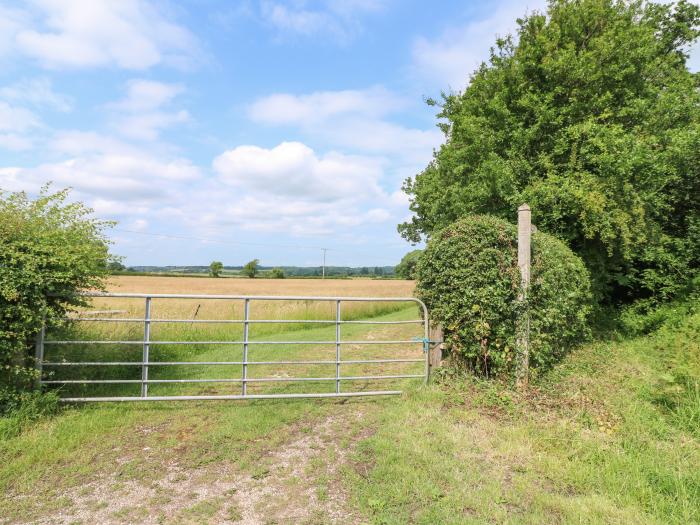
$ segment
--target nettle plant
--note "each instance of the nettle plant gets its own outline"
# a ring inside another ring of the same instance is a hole
[[[520,275],[517,265],[517,231],[515,226],[497,217],[475,215],[466,217],[446,227],[430,240],[418,265],[417,295],[429,306],[432,320],[443,326],[446,341],[455,365],[465,365],[478,374],[486,376],[510,376],[514,370],[517,308],[527,308],[529,312],[530,365],[532,373],[548,368],[574,347],[589,337],[588,318],[591,312],[590,278],[584,263],[563,242],[545,233],[534,233],[532,241],[531,281],[526,303],[519,303]]]

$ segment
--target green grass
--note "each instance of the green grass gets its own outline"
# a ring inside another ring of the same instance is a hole
[[[345,476],[359,505],[375,524],[409,523],[700,523],[700,442],[698,434],[700,366],[700,313],[667,328],[651,336],[617,343],[597,343],[577,351],[539,382],[531,396],[519,396],[496,384],[457,379],[440,388],[419,391],[375,413],[377,433],[362,444]]]
[[[176,403],[158,402],[131,404],[102,403],[67,407],[56,416],[43,418],[37,422],[23,421],[21,432],[8,432],[8,437],[0,442],[0,493],[0,504],[10,518],[39,516],[52,511],[66,490],[112,474],[125,481],[136,480],[146,483],[162,476],[168,464],[174,462],[191,469],[214,464],[229,464],[242,471],[255,473],[264,452],[284,443],[294,432],[311,430],[317,421],[334,411],[334,403],[313,400],[273,401]],[[293,359],[335,359],[335,347],[310,345],[276,345],[251,347],[251,360]],[[193,346],[184,345],[161,350],[156,346],[153,355],[159,360],[236,360],[229,346],[215,345],[202,350]],[[153,368],[152,377],[240,377],[241,367],[183,367]],[[139,360],[141,350],[125,358],[123,347],[99,347],[99,358],[89,357],[84,347],[59,347],[51,359]],[[315,324],[312,329],[270,333],[268,328],[252,338],[310,340],[332,340],[335,335],[335,326],[317,328]],[[208,386],[151,385],[153,394],[212,393],[240,393],[240,384],[226,387]],[[138,385],[91,386],[62,388],[61,394],[136,394]],[[396,351],[396,346],[378,345],[344,349],[344,359],[387,356]],[[278,392],[313,391],[333,391],[334,381],[321,384],[301,384],[281,383],[264,387],[266,391]],[[378,338],[408,337],[421,334],[419,325],[395,325],[371,331]],[[413,307],[378,311],[377,320],[416,319],[417,311]],[[410,384],[412,380],[399,380],[378,385],[371,382],[343,383],[343,390],[377,387],[394,388]],[[298,365],[299,376],[334,375],[336,368],[323,365]],[[370,332],[365,325],[343,325],[343,339],[365,338]],[[130,377],[135,371],[128,367],[98,368],[101,377]],[[95,368],[84,367],[67,373],[67,369],[61,369],[62,377],[95,377]],[[347,365],[344,375],[367,373],[372,365]],[[251,377],[272,373],[282,365],[251,371]],[[421,373],[423,365],[403,365],[404,370]],[[187,514],[205,512],[209,507],[203,504]],[[14,430],[16,421],[5,417],[7,429]],[[413,357],[421,357],[422,353],[415,344]],[[214,330],[214,337],[228,336]],[[84,332],[77,335],[87,338],[92,335]],[[183,333],[166,333],[174,338]],[[137,378],[141,369],[135,366]]]
[[[499,383],[460,377],[445,378],[442,383],[423,388],[418,381],[399,383],[408,390],[404,397],[362,401],[292,401],[101,404],[67,408],[57,415],[27,422],[21,431],[0,442],[0,506],[7,521],[30,520],[55,513],[61,505],[71,505],[65,490],[114,475],[116,492],[121,482],[149,484],[161,478],[168,464],[177,463],[186,474],[210,466],[217,477],[231,470],[261,483],[277,474],[270,462],[270,451],[282,449],[299,436],[314,435],[330,415],[339,417],[337,430],[324,430],[345,454],[338,458],[322,447],[303,472],[320,502],[336,499],[338,485],[360,522],[376,524],[553,523],[700,523],[700,314],[686,310],[652,335],[632,339],[599,341],[580,349],[538,380],[527,394],[520,394]],[[242,510],[219,494],[208,500],[186,501],[170,519],[201,522],[214,521],[225,512],[240,520]],[[162,496],[122,509],[125,522],[160,513]],[[300,356],[321,356],[335,349],[307,345],[259,349],[263,357],[291,351]],[[295,331],[294,339],[321,340],[333,333],[333,327]],[[216,346],[201,354],[185,354],[198,359],[218,359],[231,349]],[[382,335],[411,336],[417,327],[381,327]],[[413,318],[416,312],[409,309],[382,314],[378,319]],[[361,326],[342,327],[347,338],[369,336]],[[326,464],[340,462],[337,478],[324,469]],[[303,482],[285,497],[305,493]],[[290,334],[266,334],[264,338],[289,338]],[[200,373],[204,371],[169,370],[171,374]],[[311,367],[304,374],[325,372]],[[343,417],[354,422],[346,429]],[[296,388],[282,383],[273,388]]]

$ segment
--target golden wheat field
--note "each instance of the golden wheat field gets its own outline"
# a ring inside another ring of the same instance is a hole
[[[258,279],[178,277],[116,276],[108,282],[107,291],[118,293],[235,295],[258,296],[412,297],[415,282],[404,280],[381,280],[359,279],[346,280],[294,279]],[[151,314],[153,318],[206,319],[232,319],[241,318],[243,314],[243,301],[224,300],[174,299],[153,299]],[[250,319],[334,319],[337,312],[334,301],[257,301],[250,304]],[[355,302],[342,303],[342,318],[347,320],[375,316],[406,307],[407,303]],[[144,300],[125,298],[97,298],[93,300],[93,309],[110,311],[142,317],[144,312]]]
[[[264,279],[177,277],[123,276],[115,276],[108,282],[108,291],[114,292],[203,294],[256,295],[345,296],[383,296],[387,297],[404,296],[411,296],[414,288],[414,281],[402,280],[340,279]]]
[[[243,346],[230,342],[243,340],[244,301],[237,299],[153,298],[150,304],[150,329],[152,378],[161,379],[240,377],[240,366],[157,366],[156,361],[241,361]],[[254,300],[249,303],[249,339],[257,342],[250,350],[249,359],[261,361],[284,360],[331,360],[331,365],[297,365],[293,366],[257,365],[251,375],[261,377],[279,377],[286,382],[293,376],[334,376],[337,304],[335,300],[276,300],[270,301]],[[263,296],[411,297],[414,285],[412,281],[387,280],[249,279],[120,276],[110,279],[107,290],[116,293],[227,295]],[[95,297],[89,305],[70,315],[81,320],[67,327],[67,332],[59,335],[70,340],[111,341],[115,344],[48,345],[48,360],[65,362],[88,361],[141,362],[142,345],[125,343],[144,339],[145,298]],[[381,341],[408,340],[422,334],[421,321],[409,324],[389,325],[343,324],[340,336],[344,341],[373,340],[372,345],[343,343],[343,360],[355,360],[398,358],[423,358],[418,343],[402,345],[385,344]],[[340,318],[342,322],[420,320],[423,314],[413,302],[379,302],[349,301],[340,303]],[[52,379],[139,379],[140,367],[125,365],[52,370]],[[421,373],[422,363],[402,363],[380,365],[363,363],[343,365],[343,376],[362,376],[379,373]],[[152,384],[152,392],[169,393],[230,393],[230,386]],[[119,385],[69,385],[64,391],[85,395],[121,392]],[[250,384],[251,392],[275,391],[275,384]],[[371,381],[363,381],[351,387],[365,389],[380,386]],[[281,345],[273,341],[310,341]],[[295,324],[279,324],[279,320],[295,320]],[[332,381],[323,387],[333,389]],[[136,393],[137,384],[128,394]],[[318,323],[327,319],[331,324]]]

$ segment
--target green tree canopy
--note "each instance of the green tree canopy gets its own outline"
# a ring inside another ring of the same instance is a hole
[[[411,251],[404,256],[395,268],[395,272],[397,276],[403,279],[416,279],[416,267],[421,255],[424,251],[419,249]]]
[[[258,272],[259,260],[255,259],[245,264],[242,270],[242,274],[250,278],[255,278]]]
[[[223,263],[219,261],[212,261],[210,264],[209,268],[209,272],[211,276],[216,278],[220,277],[221,273],[223,270]]]
[[[49,325],[59,323],[71,307],[85,304],[78,292],[90,289],[101,289],[104,277],[108,275],[110,258],[107,241],[102,231],[111,224],[93,219],[90,210],[79,203],[68,203],[68,190],[52,194],[45,188],[36,199],[31,199],[24,193],[0,193],[0,412],[18,391],[31,385],[33,377],[32,368],[34,364],[32,342],[35,335],[40,331],[44,318]]]
[[[443,94],[439,116],[446,141],[423,172],[405,181],[404,188],[411,200],[412,220],[399,226],[402,236],[415,243],[469,213],[492,214],[514,222],[518,205],[528,202],[533,210],[533,220],[541,230],[558,236],[583,258],[592,275],[597,299],[625,300],[652,295],[670,297],[698,271],[700,254],[700,76],[686,69],[686,51],[699,35],[700,8],[685,1],[669,4],[605,0],[551,0],[546,14],[535,13],[518,20],[517,38],[498,39],[489,59],[474,74],[463,93]]]

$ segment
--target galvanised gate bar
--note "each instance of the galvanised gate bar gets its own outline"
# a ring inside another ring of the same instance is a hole
[[[140,386],[140,395],[124,396],[64,397],[63,402],[113,401],[215,400],[297,398],[322,398],[391,395],[401,394],[401,390],[367,390],[352,392],[343,391],[342,382],[420,378],[427,382],[430,374],[428,313],[425,304],[415,298],[405,298],[270,296],[104,293],[85,293],[86,297],[105,298],[143,299],[144,317],[116,317],[82,316],[65,318],[75,323],[135,323],[143,326],[143,338],[138,340],[112,340],[50,339],[43,329],[36,340],[36,357],[42,385],[135,384]],[[155,299],[222,300],[243,303],[243,319],[176,319],[152,317],[152,305]],[[251,319],[251,306],[261,301],[288,302],[327,302],[334,306],[335,319]],[[44,359],[48,350],[59,345],[113,345],[142,348],[141,359],[137,361],[61,360],[53,361]],[[243,327],[241,340],[154,340],[151,336],[152,328],[158,324],[179,324],[200,325],[237,324]],[[242,347],[242,359],[227,361],[155,361],[151,359],[151,348],[155,346],[188,345],[198,346],[221,345]],[[400,320],[342,320],[342,304],[352,302],[413,303],[419,307],[422,319]],[[252,340],[250,334],[252,324],[298,324],[335,326],[335,337],[331,340]],[[318,360],[250,360],[250,351],[258,345],[327,345],[335,348],[334,359]],[[348,325],[399,325],[403,324],[420,325],[422,335],[410,339],[388,340],[367,339],[355,340],[342,340],[340,327]],[[183,366],[227,366],[241,365],[240,377],[174,379],[149,379],[149,370],[158,367]],[[141,379],[44,379],[48,372],[67,367],[141,367]],[[240,394],[149,395],[149,385],[170,383],[240,383]],[[318,377],[250,377],[251,368],[259,365],[334,365],[335,375]],[[409,345],[416,350],[417,358],[341,359],[345,345],[401,345],[404,349]],[[274,383],[279,382],[334,382],[334,392],[249,393],[249,385],[256,383]],[[424,363],[424,371],[420,373],[398,373],[342,376],[343,365],[385,365],[397,363]]]

